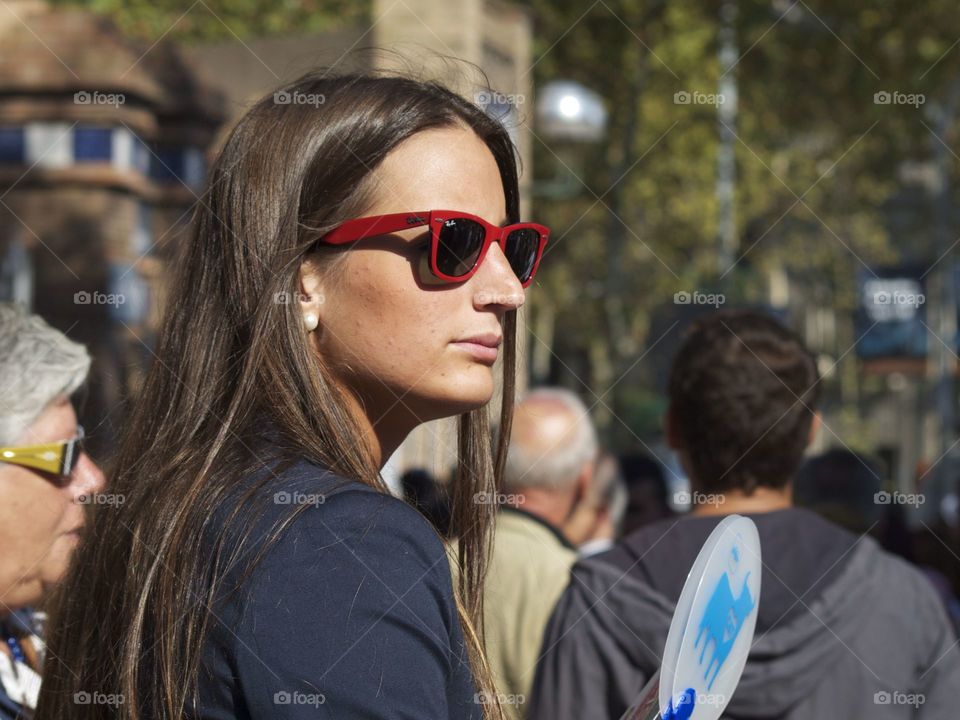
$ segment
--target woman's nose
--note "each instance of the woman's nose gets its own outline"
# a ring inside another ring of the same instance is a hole
[[[503,310],[514,310],[519,308],[524,304],[525,298],[524,290],[516,274],[510,265],[499,244],[493,242],[476,274],[477,281],[474,296],[474,303],[477,309],[493,306],[497,306]]]

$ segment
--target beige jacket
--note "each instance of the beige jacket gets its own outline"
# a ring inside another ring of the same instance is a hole
[[[558,599],[568,583],[570,569],[578,557],[575,549],[551,526],[529,513],[506,507],[498,514],[493,552],[485,586],[484,615],[487,654],[507,717],[518,720],[525,716],[525,705],[529,697],[546,624]]]

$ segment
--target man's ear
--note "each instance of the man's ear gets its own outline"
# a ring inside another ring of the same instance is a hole
[[[577,481],[578,489],[578,500],[582,501],[584,499],[588,497],[590,492],[594,474],[595,464],[591,462],[585,465],[579,476]]]

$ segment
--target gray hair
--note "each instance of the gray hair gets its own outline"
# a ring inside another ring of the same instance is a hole
[[[517,440],[515,432],[511,441],[506,461],[503,484],[506,491],[535,487],[558,490],[571,486],[587,465],[595,462],[598,452],[598,443],[595,429],[587,408],[574,392],[559,388],[538,388],[531,391],[517,406],[517,411],[533,403],[555,407],[546,411],[545,415],[564,415],[571,419],[572,432],[559,443],[545,451],[541,448],[532,448]],[[516,432],[517,426],[516,419],[513,426]]]
[[[40,316],[30,314],[21,305],[0,302],[0,382],[3,386],[0,390],[0,445],[13,445],[21,435],[53,401],[62,396],[69,396],[81,386],[87,377],[91,361],[85,346],[68,339],[64,334],[48,325]]]

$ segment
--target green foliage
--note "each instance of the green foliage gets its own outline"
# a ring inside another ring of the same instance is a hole
[[[835,358],[849,348],[856,273],[867,267],[909,261],[932,264],[938,256],[931,191],[907,187],[901,175],[905,163],[928,163],[942,139],[952,188],[958,187],[959,146],[952,121],[937,125],[937,108],[956,115],[960,88],[960,16],[947,0],[833,0],[740,2],[734,23],[739,59],[734,68],[740,94],[735,124],[737,262],[733,271],[719,277],[716,184],[720,127],[714,105],[675,104],[676,91],[716,93],[722,70],[718,54],[721,5],[717,0],[605,0],[592,5],[574,0],[526,0],[535,21],[535,84],[561,77],[578,80],[602,95],[612,116],[607,137],[576,170],[586,188],[576,200],[538,199],[535,214],[555,227],[555,236],[533,304],[557,304],[558,341],[554,349],[564,364],[583,370],[582,380],[600,394],[619,379],[658,336],[650,336],[651,318],[676,313],[672,297],[678,290],[724,291],[728,302],[767,302],[770,270],[785,269],[801,302],[833,306],[845,328],[830,351]],[[619,417],[636,416],[639,390],[612,393],[605,400]],[[556,163],[554,143],[535,139],[535,167],[544,175]],[[925,95],[922,106],[875,103],[877,92]],[[600,334],[610,359],[600,364],[584,362],[578,348],[595,347]],[[653,366],[643,377],[631,370],[629,381],[659,391]],[[849,353],[836,376],[849,378],[856,353]],[[916,191],[910,203],[901,201],[907,191]]]
[[[163,37],[181,40],[208,40],[244,38],[285,33],[306,33],[333,30],[369,22],[372,4],[368,1],[340,0],[70,0],[55,0],[55,4],[81,6],[108,16],[127,34],[151,42]]]

